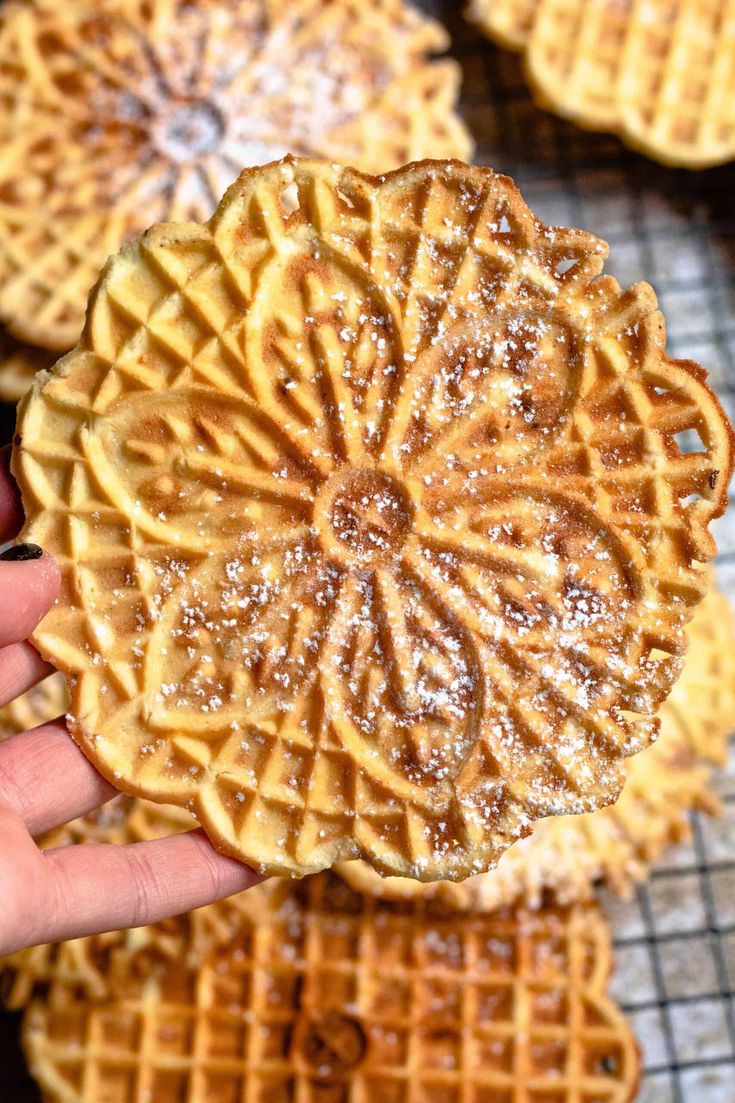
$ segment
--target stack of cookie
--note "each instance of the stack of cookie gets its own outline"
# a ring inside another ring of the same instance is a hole
[[[449,44],[441,25],[421,17],[402,0],[374,0],[369,6],[350,0],[152,0],[70,0],[66,3],[9,1],[0,13],[0,247],[0,401],[18,402],[36,373],[74,346],[81,332],[88,295],[103,263],[124,241],[156,221],[207,219],[224,191],[244,167],[269,161],[288,152],[336,158],[370,171],[388,170],[423,156],[469,157],[470,137],[455,112],[460,72],[453,61],[432,59]]]
[[[80,749],[123,793],[104,808],[40,839],[40,846],[141,842],[202,825],[216,847],[271,877],[253,890],[168,922],[24,951],[3,962],[0,987],[6,1006],[23,1009],[28,1064],[51,1103],[630,1103],[637,1088],[640,1061],[629,1026],[609,998],[610,934],[593,892],[602,883],[625,896],[669,844],[686,836],[691,809],[717,812],[710,773],[723,760],[735,703],[735,627],[706,566],[716,550],[708,526],[725,509],[734,435],[698,364],[670,359],[653,289],[603,276],[606,243],[582,231],[542,225],[507,178],[448,159],[405,164],[422,155],[467,157],[470,140],[454,113],[456,68],[430,56],[447,45],[443,31],[396,0],[104,0],[101,4],[8,1],[0,15],[0,121],[11,149],[0,211],[0,318],[13,333],[69,355],[35,376],[21,403],[13,467],[27,511],[23,539],[43,545],[61,565],[62,593],[33,640],[61,674],[0,713],[0,737],[63,713]],[[535,25],[536,4],[517,5],[516,42]]]
[[[700,170],[735,159],[735,14],[728,0],[476,0],[469,0],[468,16],[498,44],[522,53],[528,80],[538,104],[588,129],[614,132],[627,144],[666,165]]]

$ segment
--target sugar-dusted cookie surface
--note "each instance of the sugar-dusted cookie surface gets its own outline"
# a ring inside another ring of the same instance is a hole
[[[75,345],[82,327],[87,296],[105,260],[129,237],[156,221],[209,218],[223,192],[243,168],[292,153],[333,158],[369,171],[385,171],[422,156],[470,156],[471,138],[455,112],[460,70],[453,60],[433,58],[449,45],[445,29],[401,0],[123,0],[77,0],[33,4],[12,0],[0,8],[0,242],[0,318],[17,338],[63,352]]]
[[[600,882],[621,896],[628,896],[666,847],[689,837],[689,815],[694,808],[715,813],[721,808],[711,789],[713,764],[722,765],[726,759],[729,737],[735,734],[735,628],[731,609],[724,595],[711,591],[702,601],[688,630],[690,642],[682,674],[659,711],[660,733],[656,744],[627,760],[626,781],[619,799],[609,807],[577,816],[552,817],[538,823],[530,835],[504,853],[495,869],[459,883],[440,882],[428,885],[407,878],[381,877],[365,862],[346,863],[338,870],[356,889],[399,901],[418,895],[457,909],[488,911],[519,903],[534,907],[547,897],[563,904],[589,899]]]
[[[707,524],[724,509],[732,463],[731,430],[698,365],[668,359],[655,296],[645,283],[624,291],[601,271],[607,247],[589,234],[539,224],[509,179],[453,162],[425,162],[377,179],[321,162],[288,160],[242,174],[209,224],[156,226],[110,261],[94,291],[82,343],[37,383],[21,407],[15,467],[29,519],[23,534],[57,556],[63,575],[61,599],[35,633],[37,646],[71,679],[73,736],[102,772],[128,792],[190,807],[217,845],[268,873],[304,874],[361,855],[384,873],[451,881],[485,870],[541,816],[593,810],[619,796],[626,757],[649,744],[657,710],[680,669],[687,622],[707,583],[700,564],[715,552]],[[700,450],[682,453],[678,441],[689,429]]]

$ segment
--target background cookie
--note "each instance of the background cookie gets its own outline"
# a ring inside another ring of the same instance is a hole
[[[256,923],[245,924],[237,938],[194,971],[163,962],[101,1003],[88,1002],[61,980],[52,983],[47,1003],[34,1002],[25,1014],[24,1041],[31,1068],[52,1103],[133,1103],[144,1099],[231,1100],[339,1100],[343,1103],[441,1101],[548,1098],[567,1103],[587,1097],[607,1103],[628,1103],[637,1088],[639,1060],[629,1026],[605,991],[611,964],[610,935],[599,911],[591,907],[535,913],[507,912],[491,917],[439,917],[425,914],[420,907],[398,913],[357,896],[327,877],[309,878],[298,891],[286,885],[278,903]]]
[[[588,129],[611,131],[635,148],[666,165],[703,169],[735,158],[735,22],[730,0],[644,0],[638,4],[613,0],[472,0],[466,14],[498,44],[523,52],[529,81],[538,104]]]
[[[0,9],[0,144],[5,152],[0,170],[0,318],[19,339],[63,352],[75,343],[81,330],[87,296],[105,259],[127,238],[159,220],[206,219],[243,167],[269,161],[288,152],[323,156],[382,172],[423,155],[469,157],[472,143],[454,111],[459,79],[455,62],[430,60],[449,43],[444,29],[399,0],[224,0],[171,0],[29,4],[11,1]]]

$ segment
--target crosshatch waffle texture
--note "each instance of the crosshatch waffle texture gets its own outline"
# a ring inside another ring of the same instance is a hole
[[[707,524],[724,509],[732,462],[730,428],[696,364],[669,360],[653,291],[642,283],[626,291],[602,272],[605,244],[579,231],[550,229],[535,220],[508,179],[454,162],[417,164],[379,180],[320,162],[288,160],[242,174],[208,225],[156,227],[110,261],[94,294],[82,343],[49,374],[41,375],[21,409],[16,467],[28,519],[23,536],[51,550],[63,568],[62,598],[34,636],[42,652],[71,678],[71,732],[100,770],[129,792],[189,807],[218,845],[265,872],[303,874],[361,855],[386,873],[449,881],[485,870],[542,815],[591,810],[618,797],[625,758],[652,741],[655,712],[679,672],[687,622],[707,583],[699,564],[715,552]],[[700,450],[682,453],[677,438],[689,430]]]
[[[441,907],[490,911],[520,901],[537,908],[545,891],[553,890],[556,901],[563,904],[589,897],[593,882],[602,876],[618,891],[626,894],[664,847],[687,834],[686,812],[692,807],[717,808],[709,792],[710,772],[704,760],[722,762],[731,719],[735,712],[735,644],[731,616],[723,598],[711,592],[698,609],[690,630],[691,642],[682,675],[662,709],[662,733],[655,745],[630,761],[627,785],[618,804],[594,814],[596,828],[579,819],[562,818],[539,825],[532,839],[518,844],[504,855],[497,870],[458,885],[426,886],[400,879],[379,880],[364,864],[347,865],[340,871],[355,888],[400,899],[420,893],[424,904],[434,897]],[[125,957],[143,958],[153,945],[169,960],[176,960],[184,944],[167,925],[138,931],[80,939],[55,946],[39,946],[0,960],[0,1005],[22,1009],[36,990],[45,990],[55,977],[95,1000],[109,996]],[[155,838],[193,826],[185,812],[122,796],[98,812],[48,834],[38,842],[44,848],[91,842],[122,844]],[[192,914],[185,939],[195,957],[232,939],[246,916],[259,908],[264,889],[259,888]],[[66,693],[62,677],[56,676],[0,712],[0,735],[39,724],[65,711]]]
[[[403,899],[420,895],[459,909],[490,910],[519,902],[536,907],[549,892],[557,902],[568,903],[590,898],[601,881],[620,896],[630,897],[636,883],[645,878],[666,847],[689,838],[689,813],[694,809],[717,814],[720,805],[711,792],[712,764],[724,765],[735,716],[735,632],[729,602],[721,594],[710,592],[698,608],[689,629],[690,643],[681,676],[660,711],[661,730],[657,743],[627,761],[627,781],[616,804],[581,816],[554,817],[537,824],[530,837],[517,843],[502,856],[496,869],[457,884],[445,883],[426,885],[406,878],[382,878],[364,862],[341,864],[339,872],[353,887],[392,899]]]
[[[517,57],[487,45],[444,4],[422,5],[447,17],[465,73],[463,112],[478,139],[478,160],[513,176],[533,210],[546,221],[578,226],[603,235],[611,244],[609,267],[623,284],[642,276],[653,284],[667,319],[667,341],[673,356],[697,359],[706,366],[731,418],[735,413],[735,297],[732,290],[735,259],[735,165],[702,174],[666,172],[623,147],[610,135],[587,133],[534,107]],[[735,1078],[735,915],[732,892],[735,869],[735,757],[731,757],[728,775],[715,781],[726,811],[718,820],[694,813],[692,841],[664,854],[649,882],[639,885],[632,901],[620,902],[605,897],[605,909],[612,917],[616,948],[615,992],[642,1043],[645,1069],[638,1103],[721,1103],[729,1098]],[[717,525],[719,585],[735,601],[735,510],[732,506]]]
[[[198,971],[163,966],[127,983],[117,997],[98,1004],[82,1001],[65,982],[52,983],[47,1002],[36,1001],[25,1015],[24,1040],[31,1066],[52,1103],[125,1103],[138,1101],[210,1103],[302,1100],[308,1103],[626,1103],[633,1098],[639,1071],[638,1051],[625,1021],[606,993],[611,963],[609,931],[597,908],[499,913],[491,917],[435,917],[419,907],[397,912],[356,894],[324,875],[306,880],[298,890],[285,885],[257,922],[244,926],[233,944],[212,955]]]
[[[600,0],[471,0],[467,14],[497,43],[525,53],[526,71],[539,104],[585,127],[616,132],[624,141],[664,164],[703,169],[735,158],[735,11],[730,0],[641,0],[636,3]]]
[[[61,351],[73,346],[81,331],[88,292],[105,260],[127,237],[160,220],[205,220],[241,169],[291,152],[336,158],[369,171],[384,171],[423,156],[470,156],[469,136],[454,111],[460,74],[453,61],[431,59],[449,44],[442,25],[425,19],[401,0],[281,0],[67,0],[63,3],[27,3],[11,0],[0,8],[0,197],[0,318],[18,338]]]

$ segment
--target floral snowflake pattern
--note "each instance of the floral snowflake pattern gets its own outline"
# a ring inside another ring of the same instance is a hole
[[[220,845],[269,871],[303,873],[361,853],[386,872],[455,879],[487,867],[540,816],[589,810],[615,799],[623,783],[623,758],[651,742],[655,712],[679,669],[686,622],[705,585],[696,564],[714,552],[706,524],[724,505],[731,444],[724,418],[696,367],[668,360],[653,292],[642,284],[628,292],[602,277],[603,245],[582,232],[548,229],[534,220],[509,180],[448,162],[414,166],[380,180],[314,162],[285,162],[244,174],[208,226],[156,228],[110,264],[97,291],[83,341],[25,404],[19,472],[31,521],[26,535],[48,547],[63,563],[65,594],[38,633],[38,645],[74,679],[72,731],[101,769],[141,796],[188,804]],[[700,433],[701,451],[683,454],[676,436],[688,428]]]

